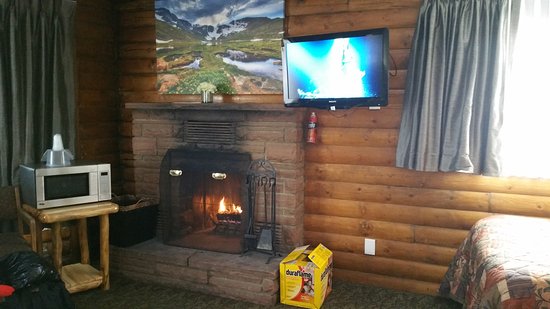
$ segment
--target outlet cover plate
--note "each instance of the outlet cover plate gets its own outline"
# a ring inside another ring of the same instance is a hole
[[[365,238],[364,254],[369,255],[375,255],[375,239],[373,239]]]

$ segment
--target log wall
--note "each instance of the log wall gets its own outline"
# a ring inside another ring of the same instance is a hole
[[[77,159],[95,160],[112,164],[113,187],[116,191],[120,184],[121,174],[119,170],[120,163],[118,128],[120,116],[116,60],[116,12],[115,7],[110,0],[77,0],[75,23],[76,67],[77,88],[76,92],[77,114],[77,134],[76,155]]]
[[[305,191],[304,242],[313,244],[322,242],[335,252],[335,276],[347,280],[422,293],[434,294],[454,252],[474,222],[495,213],[550,217],[550,181],[507,178],[495,178],[454,173],[424,173],[395,168],[395,154],[409,53],[420,0],[286,0],[286,33],[290,36],[381,27],[388,27],[390,31],[391,72],[389,105],[378,111],[359,109],[332,112],[317,111],[319,120],[318,143],[306,145],[305,164],[306,182]],[[198,101],[194,96],[176,95],[161,95],[156,92],[154,0],[120,0],[118,5],[120,35],[118,40],[120,93],[122,103],[148,102]],[[281,95],[215,97],[219,101],[234,103],[246,102],[283,104]],[[121,148],[125,148],[130,141],[123,136],[132,129],[128,111],[123,111]],[[376,239],[376,256],[363,255],[364,237]],[[121,159],[129,165],[133,159],[131,155]],[[101,106],[110,111],[114,106]]]
[[[335,275],[347,280],[429,294],[435,294],[455,251],[467,234],[470,227],[478,220],[495,213],[550,217],[550,183],[546,181],[476,176],[457,173],[425,173],[395,168],[395,153],[401,114],[408,59],[420,1],[401,0],[379,1],[296,0],[287,2],[287,31],[289,35],[303,35],[334,31],[358,30],[364,28],[388,27],[390,31],[390,53],[392,57],[390,77],[390,105],[376,112],[363,109],[333,112],[318,111],[318,144],[306,145],[306,171],[304,231],[306,243],[322,243],[334,250]],[[376,256],[368,256],[363,254],[365,237],[376,239]]]

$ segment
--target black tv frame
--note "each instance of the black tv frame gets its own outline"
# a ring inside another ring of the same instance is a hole
[[[334,110],[337,109],[349,109],[355,107],[362,107],[379,108],[388,105],[389,85],[389,74],[388,70],[389,48],[389,30],[386,28],[378,28],[374,29],[369,29],[353,31],[339,32],[321,34],[304,36],[288,37],[283,38],[281,51],[282,55],[283,85],[283,93],[284,105],[287,107],[303,107]],[[289,94],[288,75],[286,47],[289,43],[325,40],[340,38],[363,36],[369,35],[382,35],[382,71],[384,75],[380,77],[381,87],[382,90],[380,95],[375,97],[353,97],[331,98],[291,98]]]

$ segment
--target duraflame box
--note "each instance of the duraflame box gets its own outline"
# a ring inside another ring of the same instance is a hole
[[[284,304],[308,308],[320,308],[322,304],[332,289],[332,252],[320,243],[314,250],[308,250],[309,245],[296,248],[286,257],[280,262],[280,301]]]

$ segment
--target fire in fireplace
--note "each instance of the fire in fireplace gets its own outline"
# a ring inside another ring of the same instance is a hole
[[[249,216],[247,201],[246,173],[251,161],[249,154],[178,149],[171,149],[166,154],[161,165],[160,188],[161,197],[160,201],[161,229],[162,240],[167,244],[184,247],[231,253],[241,253],[244,249],[244,243],[243,239]]]
[[[242,226],[242,208],[240,205],[236,205],[232,203],[231,205],[226,205],[225,198],[224,196],[219,203],[219,206],[214,220],[215,224],[215,228],[214,230],[216,234],[229,235],[233,234],[235,235],[239,235],[241,224]]]

